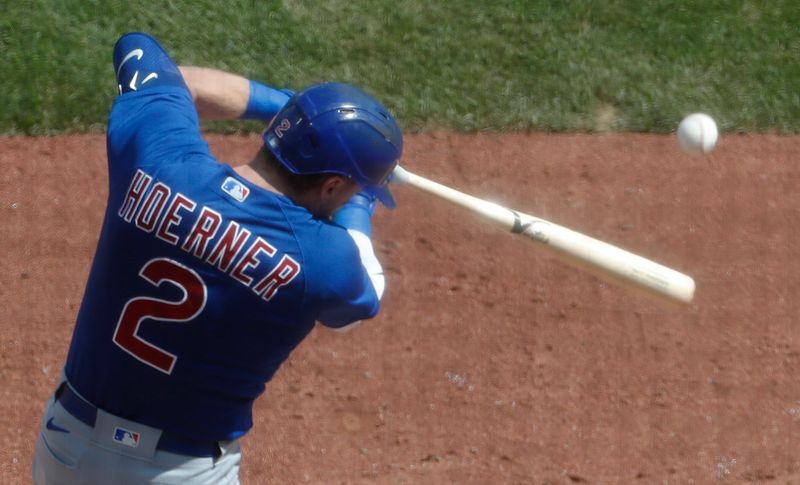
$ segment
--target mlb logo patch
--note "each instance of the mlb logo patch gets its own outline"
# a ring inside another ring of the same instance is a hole
[[[138,432],[131,431],[123,428],[116,427],[114,431],[113,441],[130,447],[137,447],[139,443],[140,435]]]
[[[250,190],[244,185],[233,177],[227,177],[221,187],[222,190],[229,195],[239,202],[243,202],[249,194]]]

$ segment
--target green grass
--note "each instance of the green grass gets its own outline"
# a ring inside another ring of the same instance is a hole
[[[800,133],[800,4],[797,0],[743,1],[590,0],[563,2],[544,0],[445,1],[363,0],[296,1],[210,0],[143,2],[84,0],[27,0],[7,3],[0,18],[0,134],[102,131],[116,89],[110,60],[113,43],[124,31],[141,30],[155,35],[177,62],[227,69],[278,87],[298,88],[328,79],[358,84],[386,103],[408,131],[437,129],[571,131],[673,131],[682,116],[696,110],[713,114],[724,131]],[[211,130],[241,129],[240,124],[213,124]]]

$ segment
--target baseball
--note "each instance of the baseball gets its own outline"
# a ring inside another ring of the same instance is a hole
[[[677,130],[677,134],[680,147],[686,152],[691,154],[710,153],[714,148],[718,140],[718,129],[715,121],[709,115],[702,113],[694,113],[685,117],[680,123]]]

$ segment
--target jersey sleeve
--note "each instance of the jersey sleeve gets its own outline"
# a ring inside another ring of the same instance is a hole
[[[314,252],[311,261],[312,274],[306,275],[313,304],[317,307],[317,320],[326,326],[334,328],[344,327],[354,322],[374,317],[380,309],[380,300],[383,293],[383,276],[369,240],[365,237],[357,243],[348,232],[339,227],[330,228],[330,234],[320,239],[325,241],[326,248]],[[376,280],[370,273],[369,266],[375,271],[381,271],[380,277]],[[365,258],[365,248],[360,246],[365,243],[368,247]]]
[[[130,170],[133,166],[180,161],[191,155],[210,155],[206,142],[202,139],[197,111],[178,67],[155,39],[143,33],[129,33],[120,38],[114,48],[114,71],[120,95],[115,100],[109,119],[107,136],[110,173]]]

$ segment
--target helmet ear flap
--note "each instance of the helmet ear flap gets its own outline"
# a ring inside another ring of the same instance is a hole
[[[318,153],[320,149],[320,146],[317,138],[313,132],[309,132],[304,135],[298,144],[298,149],[299,155],[305,159],[312,160],[318,157]]]
[[[309,133],[308,137],[309,145],[315,150],[319,150],[320,146],[317,138],[314,133]]]

